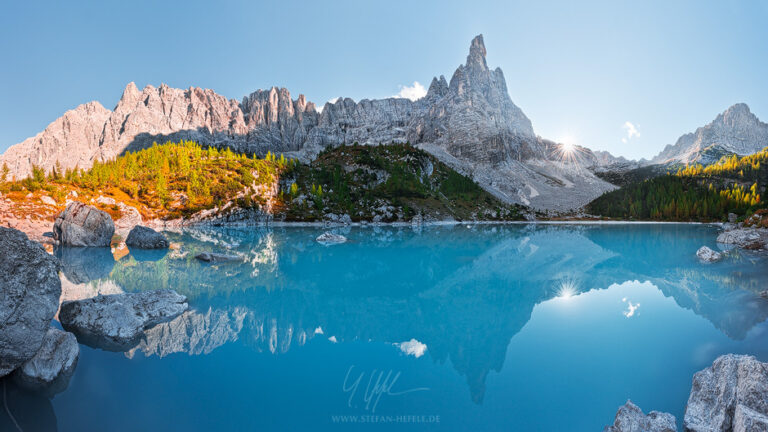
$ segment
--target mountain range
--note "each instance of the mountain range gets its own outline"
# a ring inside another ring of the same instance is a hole
[[[449,81],[443,76],[433,78],[426,95],[416,101],[400,98],[354,101],[349,98],[340,98],[320,109],[301,94],[295,100],[287,89],[274,87],[249,94],[239,102],[202,88],[176,89],[163,84],[159,88],[149,85],[140,91],[134,83],[128,84],[114,110],[105,109],[99,102],[89,102],[67,112],[37,135],[9,148],[0,158],[17,178],[28,176],[34,164],[48,171],[58,164],[62,168],[88,168],[97,160],[106,160],[168,140],[194,140],[204,145],[230,148],[235,151],[262,155],[270,151],[308,162],[314,159],[323,149],[356,142],[366,144],[409,142],[428,152],[458,171],[471,177],[481,186],[503,201],[546,210],[568,210],[582,206],[615,186],[596,176],[594,171],[609,169],[631,169],[643,164],[581,147],[574,149],[536,136],[529,118],[512,102],[502,70],[488,68],[483,38],[480,34],[472,40],[466,62],[457,68]],[[709,125],[683,137],[650,162],[655,163],[687,162],[707,159],[696,155],[705,153],[711,157],[723,152],[743,153],[768,144],[768,126],[758,120],[743,103],[730,108]]]

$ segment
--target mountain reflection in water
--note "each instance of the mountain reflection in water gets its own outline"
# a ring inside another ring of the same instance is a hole
[[[707,266],[697,261],[694,253],[703,243],[714,247],[715,228],[701,225],[505,225],[427,227],[420,229],[382,227],[336,229],[350,238],[349,243],[327,247],[314,242],[318,230],[293,228],[193,230],[167,234],[180,248],[150,257],[135,251],[115,262],[110,253],[102,256],[88,249],[61,249],[55,253],[63,261],[63,276],[75,285],[91,286],[95,294],[105,282],[130,292],[168,287],[188,296],[192,309],[171,321],[146,330],[144,339],[125,354],[163,357],[178,352],[201,356],[229,343],[243,344],[259,352],[285,353],[318,336],[339,342],[366,341],[397,344],[408,341],[426,346],[427,355],[436,363],[449,363],[467,381],[473,402],[483,403],[489,371],[501,371],[511,341],[529,321],[536,305],[550,300],[568,298],[631,281],[648,282],[680,306],[704,318],[732,340],[743,340],[751,329],[768,318],[768,303],[756,294],[766,282],[765,258],[754,254],[733,255],[725,262]],[[204,250],[240,254],[242,262],[211,265],[194,260],[194,255]],[[630,300],[625,316],[631,316],[639,309]]]

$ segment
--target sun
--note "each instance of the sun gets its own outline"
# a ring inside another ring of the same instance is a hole
[[[574,143],[572,142],[563,142],[561,145],[561,150],[563,153],[570,154],[574,152],[576,147]]]

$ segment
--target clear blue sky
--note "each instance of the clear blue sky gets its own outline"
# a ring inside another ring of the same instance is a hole
[[[500,1],[426,2],[418,1],[188,1],[8,2],[0,16],[0,151],[35,134],[68,109],[94,99],[113,109],[126,83],[206,87],[238,100],[255,89],[282,86],[319,104],[337,96],[379,98],[396,94],[402,86],[418,81],[427,87],[433,76],[443,74],[449,79],[455,68],[464,61],[472,36],[484,33],[490,66],[503,68],[512,100],[529,116],[538,135],[557,140],[568,139],[582,145],[634,158],[650,157],[684,133],[706,123],[733,103],[746,102],[763,121],[768,121],[768,2],[752,1],[564,2]],[[628,137],[628,121],[639,132]]]

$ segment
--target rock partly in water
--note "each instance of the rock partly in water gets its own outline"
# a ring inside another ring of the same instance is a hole
[[[130,232],[125,242],[127,246],[142,249],[167,249],[170,244],[168,240],[163,234],[159,233],[152,229],[144,226],[136,225]]]
[[[54,239],[59,241],[62,245],[69,246],[109,247],[115,230],[114,222],[108,213],[79,202],[71,202],[66,209],[56,217],[53,230]]]
[[[41,245],[29,240],[25,234],[15,229],[0,227],[0,377],[5,376],[35,355],[41,347],[44,338],[57,309],[61,290],[58,261],[44,250]]]
[[[751,356],[729,354],[717,358],[712,366],[695,374],[684,418],[685,430],[693,432],[721,432],[768,431],[768,364],[760,362]]]
[[[316,241],[326,245],[343,243],[347,241],[347,238],[341,235],[329,232],[325,232],[316,238]]]
[[[21,385],[32,390],[42,390],[51,395],[58,393],[65,390],[74,371],[79,357],[79,345],[75,336],[71,333],[54,328],[49,328],[44,338],[42,346],[35,355],[14,372],[14,379]]]
[[[765,247],[768,242],[768,230],[764,229],[746,228],[739,228],[723,232],[718,235],[717,240],[718,243],[731,244],[744,249],[757,250]]]
[[[702,261],[707,262],[714,262],[718,261],[722,259],[722,254],[713,250],[706,246],[702,246],[696,253],[697,257]]]
[[[647,415],[643,414],[642,410],[628,399],[626,404],[620,407],[617,413],[613,425],[604,427],[604,432],[676,432],[677,430],[675,417],[671,414],[652,411]]]
[[[224,254],[218,253],[206,252],[198,254],[194,257],[200,261],[209,262],[223,262],[242,261],[241,257],[237,255]]]
[[[156,290],[137,293],[107,295],[81,300],[63,302],[60,309],[59,320],[65,329],[74,333],[80,342],[106,350],[123,351],[130,349],[138,343],[144,329],[172,319],[189,309],[186,297],[171,290]]]

